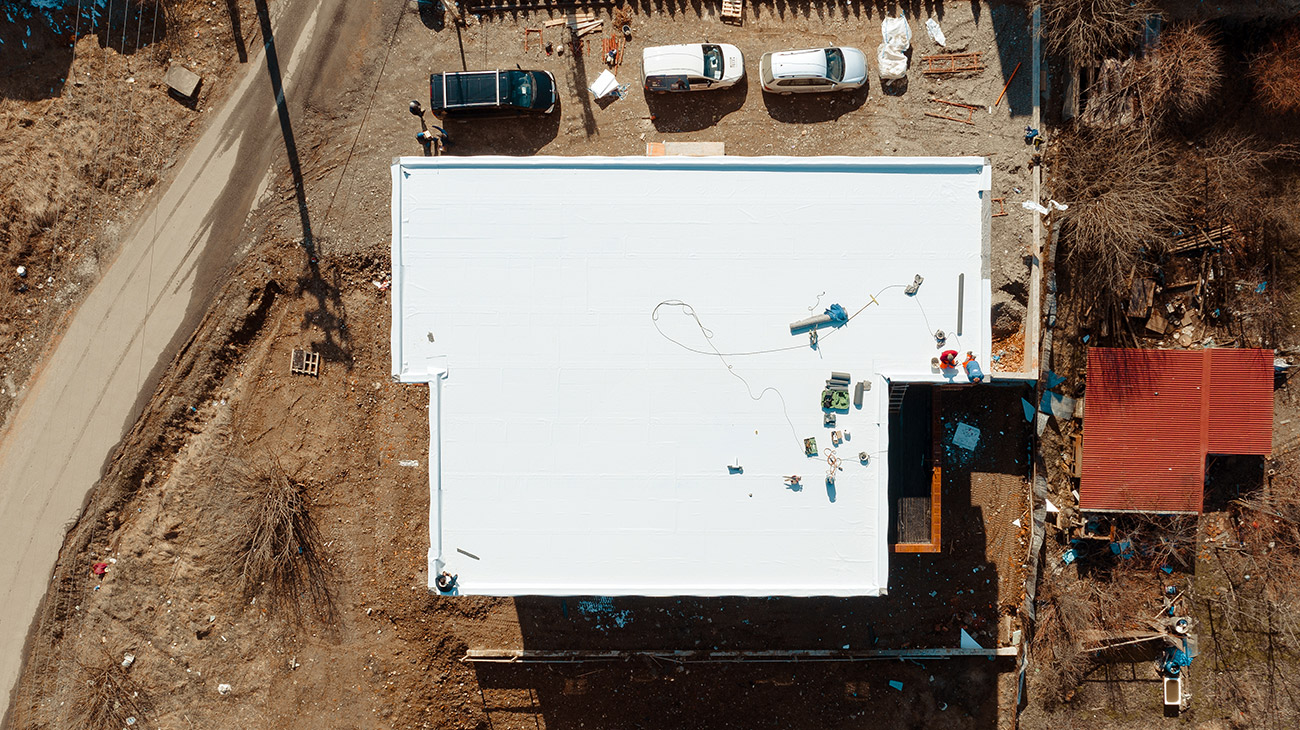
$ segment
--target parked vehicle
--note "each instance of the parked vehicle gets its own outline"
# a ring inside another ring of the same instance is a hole
[[[861,87],[867,82],[867,62],[865,54],[857,48],[845,47],[826,48],[772,52],[763,55],[760,62],[760,79],[763,91],[782,94],[824,92],[856,89]]]
[[[663,92],[693,91],[726,88],[734,85],[744,77],[743,55],[735,45],[705,43],[650,47],[643,49],[642,66],[643,88],[648,91]]]
[[[554,76],[547,71],[497,70],[441,73],[431,74],[430,79],[430,111],[439,116],[456,117],[485,116],[507,116],[527,114],[548,114],[555,110],[558,103],[557,85]]]

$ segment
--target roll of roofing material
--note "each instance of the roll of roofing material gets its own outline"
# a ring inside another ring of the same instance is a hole
[[[846,383],[851,381],[851,377],[849,373],[847,373],[836,371],[832,371],[831,379],[834,380],[846,382]]]
[[[832,318],[828,313],[807,318],[790,324],[790,330],[792,335],[797,333],[802,330],[815,327],[822,324],[829,323]]]
[[[860,381],[855,385],[854,396],[854,406],[858,408],[862,407],[865,387],[864,389],[865,382]]]

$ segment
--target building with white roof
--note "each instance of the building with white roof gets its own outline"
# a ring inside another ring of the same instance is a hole
[[[887,589],[889,564],[888,415],[891,384],[966,382],[965,371],[931,366],[941,350],[973,351],[988,366],[990,323],[989,245],[991,166],[985,158],[682,158],[441,157],[396,159],[392,167],[392,373],[398,381],[430,385],[430,587],[443,572],[457,576],[450,593],[488,595],[881,595]],[[833,371],[849,374],[849,404],[828,428],[822,398]],[[791,332],[791,323],[820,314],[834,303],[852,317],[847,324]],[[804,455],[807,438],[816,438],[815,456]]]

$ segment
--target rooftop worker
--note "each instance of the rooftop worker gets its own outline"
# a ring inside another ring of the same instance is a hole
[[[963,364],[970,383],[980,383],[984,381],[984,375],[975,357],[972,352],[968,351],[967,356]]]
[[[957,362],[958,352],[955,350],[947,350],[942,352],[939,359],[942,368],[947,369],[955,369],[959,366]]]

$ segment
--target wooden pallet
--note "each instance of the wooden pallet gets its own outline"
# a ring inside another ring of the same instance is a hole
[[[973,53],[947,54],[935,54],[921,57],[923,74],[947,74],[978,71],[985,69],[981,62],[981,55],[978,51]]]
[[[743,24],[744,0],[722,0],[722,4],[721,19],[725,22],[729,22],[739,24]]]
[[[317,353],[296,349],[292,351],[291,362],[291,374],[309,375],[315,377],[319,376],[320,355]]]

